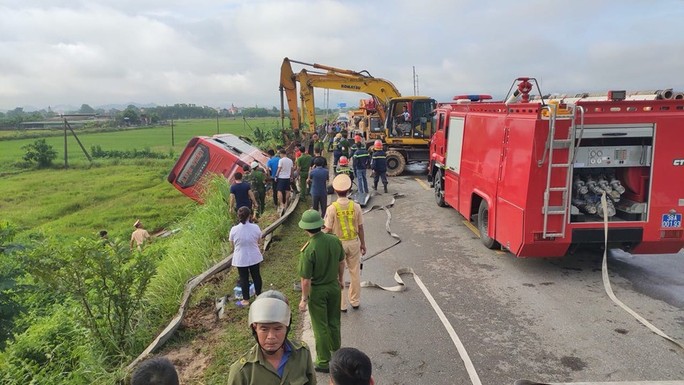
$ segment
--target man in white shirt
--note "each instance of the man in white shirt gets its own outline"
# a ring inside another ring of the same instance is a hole
[[[410,114],[408,111],[407,106],[403,106],[403,110],[401,114],[397,115],[406,123],[411,123]]]
[[[283,211],[287,206],[290,194],[290,181],[292,177],[293,165],[293,161],[287,157],[285,149],[281,149],[279,153],[281,159],[280,159],[278,164],[278,168],[276,172],[277,184],[277,191],[282,193],[281,208]]]

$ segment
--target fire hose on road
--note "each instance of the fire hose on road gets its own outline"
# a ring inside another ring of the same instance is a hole
[[[410,273],[444,326],[457,349],[473,385],[481,385],[481,381],[473,364],[463,344],[445,315],[423,282],[411,267],[405,267],[397,270],[394,274],[395,286],[384,286],[371,281],[361,281],[361,287],[377,288],[392,292],[401,292],[406,290],[406,285],[401,276]],[[611,300],[656,334],[675,344],[679,348],[684,349],[683,345],[660,330],[619,300],[612,291],[608,274],[607,260],[608,246],[608,217],[607,214],[604,218],[604,251],[602,265],[602,278],[605,291]],[[517,380],[514,385],[588,385],[592,384],[613,385],[684,385],[684,381],[639,381],[617,382],[588,382],[566,383],[546,383],[527,380]],[[391,202],[384,206],[374,206],[364,211],[364,214],[379,209],[385,210],[387,216],[385,227],[388,234],[395,239],[394,243],[367,257],[362,258],[362,262],[370,259],[401,243],[401,237],[392,231],[390,225],[392,216],[389,209],[396,203],[396,198],[404,196],[400,194],[393,194]],[[601,196],[601,208],[605,214],[609,210],[605,191]]]

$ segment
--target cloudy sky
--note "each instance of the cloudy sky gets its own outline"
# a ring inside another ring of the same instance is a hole
[[[437,0],[405,1],[223,0],[0,0],[0,111],[22,106],[40,107],[89,104],[94,107],[114,103],[192,103],[214,107],[237,106],[279,106],[279,68],[284,57],[354,70],[367,70],[374,76],[391,80],[403,94],[413,94],[412,67],[416,68],[420,93],[445,101],[458,93],[488,93],[503,97],[516,76],[532,76],[542,80],[543,92],[603,91],[611,88],[633,90],[672,88],[684,90],[684,3],[680,0],[637,1],[633,0],[584,0],[564,1],[542,0],[496,1]],[[363,95],[331,90],[330,105],[342,102],[356,104]],[[322,91],[317,96],[317,107],[323,107]]]

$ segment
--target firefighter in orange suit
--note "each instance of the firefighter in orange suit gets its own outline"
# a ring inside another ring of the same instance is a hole
[[[346,266],[350,275],[350,284],[348,292],[348,301],[354,309],[358,309],[360,305],[360,280],[361,258],[366,252],[362,210],[359,204],[346,197],[351,188],[352,182],[349,176],[345,174],[340,174],[334,178],[332,185],[338,197],[336,201],[329,205],[326,211],[324,222],[324,231],[336,235],[341,241],[344,249]],[[347,312],[347,296],[343,288],[341,302],[341,312]]]

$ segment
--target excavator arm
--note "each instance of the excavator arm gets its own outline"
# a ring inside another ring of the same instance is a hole
[[[300,76],[302,99],[306,102],[309,97],[308,94],[313,95],[312,88],[323,88],[354,92],[359,92],[368,94],[373,97],[378,108],[378,112],[384,122],[387,107],[389,104],[390,99],[401,97],[401,95],[392,83],[384,79],[367,77],[363,76],[359,77],[342,74],[333,73],[321,74],[313,74],[309,73],[302,79]],[[303,70],[300,75],[304,72]]]
[[[281,67],[281,91],[286,93],[292,126],[296,131],[300,126],[300,114],[297,107],[296,90],[296,83],[300,82],[300,93],[303,109],[301,116],[307,115],[310,131],[316,128],[314,101],[314,88],[323,88],[354,92],[367,93],[373,98],[378,109],[378,113],[383,121],[385,120],[386,112],[390,99],[401,97],[400,91],[388,80],[373,77],[366,71],[358,72],[315,63],[313,64],[292,60],[285,58]],[[323,73],[308,71],[304,69],[295,74],[292,69],[291,63],[296,63],[316,69],[327,71]]]
[[[297,99],[296,76],[292,69],[290,61],[288,58],[284,58],[282,65],[281,63],[280,84],[279,90],[281,97],[281,121],[284,128],[284,106],[283,95],[287,100],[291,127],[296,132],[298,132],[300,128],[300,119]]]
[[[307,115],[310,129],[315,129],[316,125],[315,109],[314,96],[314,91],[312,86],[310,86],[309,78],[309,74],[306,70],[302,70],[296,76],[300,84],[300,95],[304,112],[302,113]]]

